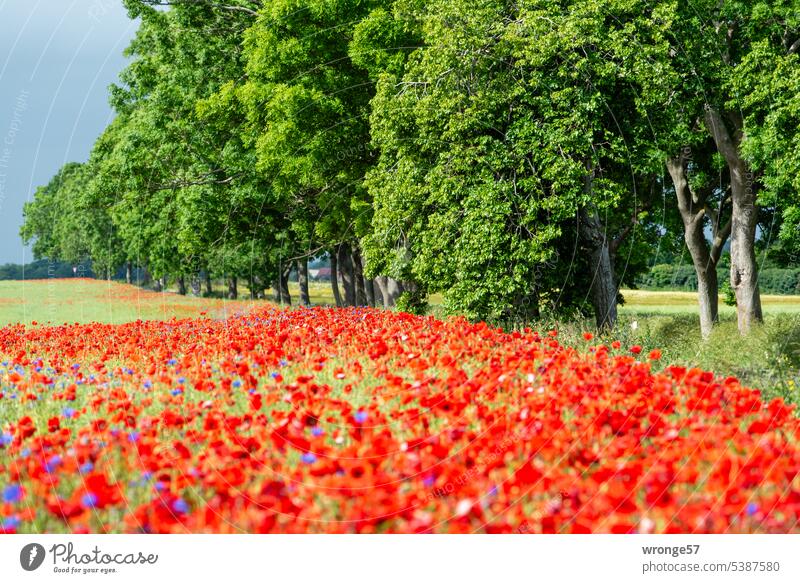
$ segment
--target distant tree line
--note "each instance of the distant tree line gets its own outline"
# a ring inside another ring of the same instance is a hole
[[[18,264],[6,264],[0,265],[0,280],[24,280],[79,277],[86,277],[91,278],[96,277],[89,262],[85,262],[75,265],[65,262],[42,259],[24,265]]]
[[[446,310],[473,318],[529,320],[545,313],[593,313],[599,329],[615,326],[620,286],[633,285],[666,248],[673,254],[685,245],[697,283],[702,333],[708,334],[717,320],[720,276],[731,282],[742,334],[762,320],[756,241],[773,243],[796,258],[800,245],[800,0],[519,0],[270,0],[124,0],[130,16],[142,22],[127,52],[132,61],[109,92],[117,116],[96,142],[88,163],[66,165],[26,206],[22,235],[38,256],[70,261],[91,258],[97,273],[109,275],[121,265],[143,268],[162,287],[170,280],[199,293],[203,277],[225,278],[232,298],[239,280],[289,303],[288,274],[297,269],[302,303],[308,303],[308,260],[328,256],[336,305],[399,305],[403,310],[423,310],[429,293],[442,293]],[[718,271],[724,256],[730,256],[724,274]]]
[[[652,267],[647,273],[640,275],[637,279],[637,287],[646,290],[697,291],[698,287],[697,273],[691,265],[681,265],[659,264]],[[779,268],[760,269],[759,276],[759,288],[762,293],[778,295],[800,295],[800,268],[791,269]],[[728,270],[718,267],[717,274],[719,281],[725,281]]]

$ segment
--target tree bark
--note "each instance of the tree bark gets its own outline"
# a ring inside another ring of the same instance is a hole
[[[376,307],[376,294],[373,279],[364,277],[364,288],[366,297],[367,305],[371,307]],[[364,270],[364,260],[362,255],[362,277]]]
[[[178,289],[178,293],[181,295],[186,295],[187,289],[186,291],[185,279],[184,275],[179,275],[177,279]]]
[[[738,328],[741,334],[748,334],[753,324],[763,323],[763,317],[758,280],[758,271],[755,250],[755,238],[758,214],[754,184],[754,176],[745,160],[741,156],[739,149],[743,135],[741,118],[736,114],[728,115],[735,129],[732,136],[719,112],[715,107],[706,106],[705,115],[706,126],[719,152],[725,160],[730,173],[732,204],[730,257],[731,255],[731,285],[736,296]]]
[[[300,301],[303,306],[310,306],[310,298],[308,280],[308,259],[304,257],[297,261],[298,279],[300,294]]]
[[[279,277],[273,281],[272,285],[273,297],[273,301],[278,304],[282,303],[281,302],[280,278]]]
[[[330,254],[331,283],[334,300],[337,307],[342,307],[342,300],[340,291],[338,285],[338,270],[337,249],[334,249]]]
[[[389,307],[393,307],[396,306],[396,302],[400,295],[405,291],[404,288],[403,283],[399,281],[392,278],[387,278],[386,286],[389,303]]]
[[[363,267],[363,259],[357,245],[352,248],[352,261],[355,284],[356,305],[361,306],[368,305],[368,297],[364,278]]]
[[[228,299],[234,300],[238,298],[238,282],[236,277],[234,275],[228,279]]]
[[[379,276],[375,279],[382,301],[383,307],[388,309],[393,306],[391,298],[389,294],[388,285],[388,277],[384,276]]]
[[[339,269],[341,273],[342,283],[344,290],[344,298],[346,306],[352,306],[356,305],[356,293],[353,269],[352,257],[350,247],[348,243],[341,243],[338,248],[338,261]]]
[[[126,262],[126,283],[131,285],[132,281],[132,265],[130,261]]]
[[[166,278],[160,278],[160,277],[155,279],[154,284],[154,290],[157,292],[163,292],[166,287]]]
[[[369,281],[371,285],[373,292],[373,307],[385,307],[384,300],[384,296],[380,287],[379,278],[375,278]]]
[[[678,207],[684,227],[684,237],[697,276],[701,334],[703,338],[708,338],[718,320],[718,301],[719,291],[716,267],[724,245],[729,235],[731,226],[730,220],[721,227],[719,214],[711,213],[713,239],[710,248],[706,239],[704,218],[708,215],[710,210],[706,204],[706,198],[692,192],[687,175],[687,164],[691,153],[685,148],[679,156],[667,160],[666,164],[674,186]]]
[[[594,206],[590,208],[581,208],[579,215],[580,231],[582,237],[589,248],[592,273],[591,291],[593,308],[595,315],[597,330],[611,330],[615,327],[617,318],[617,289],[608,238]],[[591,200],[593,188],[593,177],[590,171],[585,178],[585,188]]]
[[[292,304],[291,296],[290,294],[288,285],[289,281],[289,277],[291,269],[291,263],[283,272],[279,274],[279,283],[280,301],[281,305],[291,306]]]
[[[192,296],[197,297],[201,297],[201,281],[199,273],[194,273],[190,278],[190,283],[192,292]]]
[[[205,273],[205,281],[206,295],[210,297],[211,296],[213,295],[213,284],[212,279],[210,274],[207,270]]]

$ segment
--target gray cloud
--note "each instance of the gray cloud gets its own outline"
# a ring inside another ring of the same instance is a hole
[[[46,183],[65,161],[86,161],[94,141],[113,117],[107,98],[107,89],[127,62],[122,53],[135,33],[136,23],[129,20],[119,0],[0,0],[0,263],[32,261],[31,251],[23,248],[18,233],[22,220],[22,207],[38,186]]]

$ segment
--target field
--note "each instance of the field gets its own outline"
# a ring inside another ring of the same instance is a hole
[[[212,298],[194,298],[173,293],[157,293],[118,283],[99,280],[78,278],[24,281],[0,281],[0,325],[16,323],[87,323],[91,322],[122,323],[138,320],[163,320],[196,316],[205,311],[215,317],[222,317],[248,308],[250,304],[244,301],[238,302]]]
[[[721,303],[721,324],[709,341],[703,342],[699,335],[693,294],[686,292],[650,292],[625,289],[626,304],[620,308],[620,324],[613,337],[649,349],[658,348],[663,351],[667,362],[699,367],[722,374],[736,376],[749,385],[760,388],[770,396],[782,396],[793,403],[800,400],[800,296],[763,296],[767,325],[745,341],[736,332],[734,309]],[[93,322],[122,323],[138,320],[164,320],[197,316],[205,313],[214,319],[246,311],[265,302],[248,300],[232,301],[220,298],[195,298],[170,292],[158,293],[118,283],[87,279],[0,281],[0,325],[15,323],[88,323]],[[591,321],[581,322],[542,322],[541,326],[557,327],[567,342],[573,343],[581,341],[583,331],[591,327]],[[312,283],[309,290],[314,305],[331,305],[333,300],[330,283]],[[291,283],[289,289],[296,303],[299,296],[297,284]],[[432,302],[434,309],[440,299],[434,295]],[[248,292],[244,287],[241,292],[245,298]]]
[[[2,305],[6,320],[22,308],[28,320],[107,319],[113,323],[11,326],[0,329],[0,532],[796,532],[800,518],[800,420],[787,401],[751,388],[726,372],[706,372],[680,360],[692,352],[691,315],[627,313],[616,339],[593,337],[579,322],[506,332],[486,325],[364,308],[282,310],[263,302],[232,302],[142,292],[120,284],[57,281],[5,284],[4,294],[25,288],[24,301]],[[772,314],[749,348],[732,334],[729,322],[693,356],[745,370],[778,370],[757,351],[768,348],[785,359],[782,376],[770,390],[792,392],[796,321],[789,315]],[[687,346],[654,346],[670,335]]]

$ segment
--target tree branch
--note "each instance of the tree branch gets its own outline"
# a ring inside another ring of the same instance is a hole
[[[718,150],[726,160],[729,166],[738,166],[741,162],[737,145],[731,137],[722,117],[717,109],[710,105],[706,105],[704,118],[707,129],[714,140]]]
[[[258,11],[244,6],[224,4],[207,0],[141,0],[146,4],[153,6],[195,5],[206,5],[214,8],[218,8],[224,10],[242,12],[257,17],[258,15]]]

